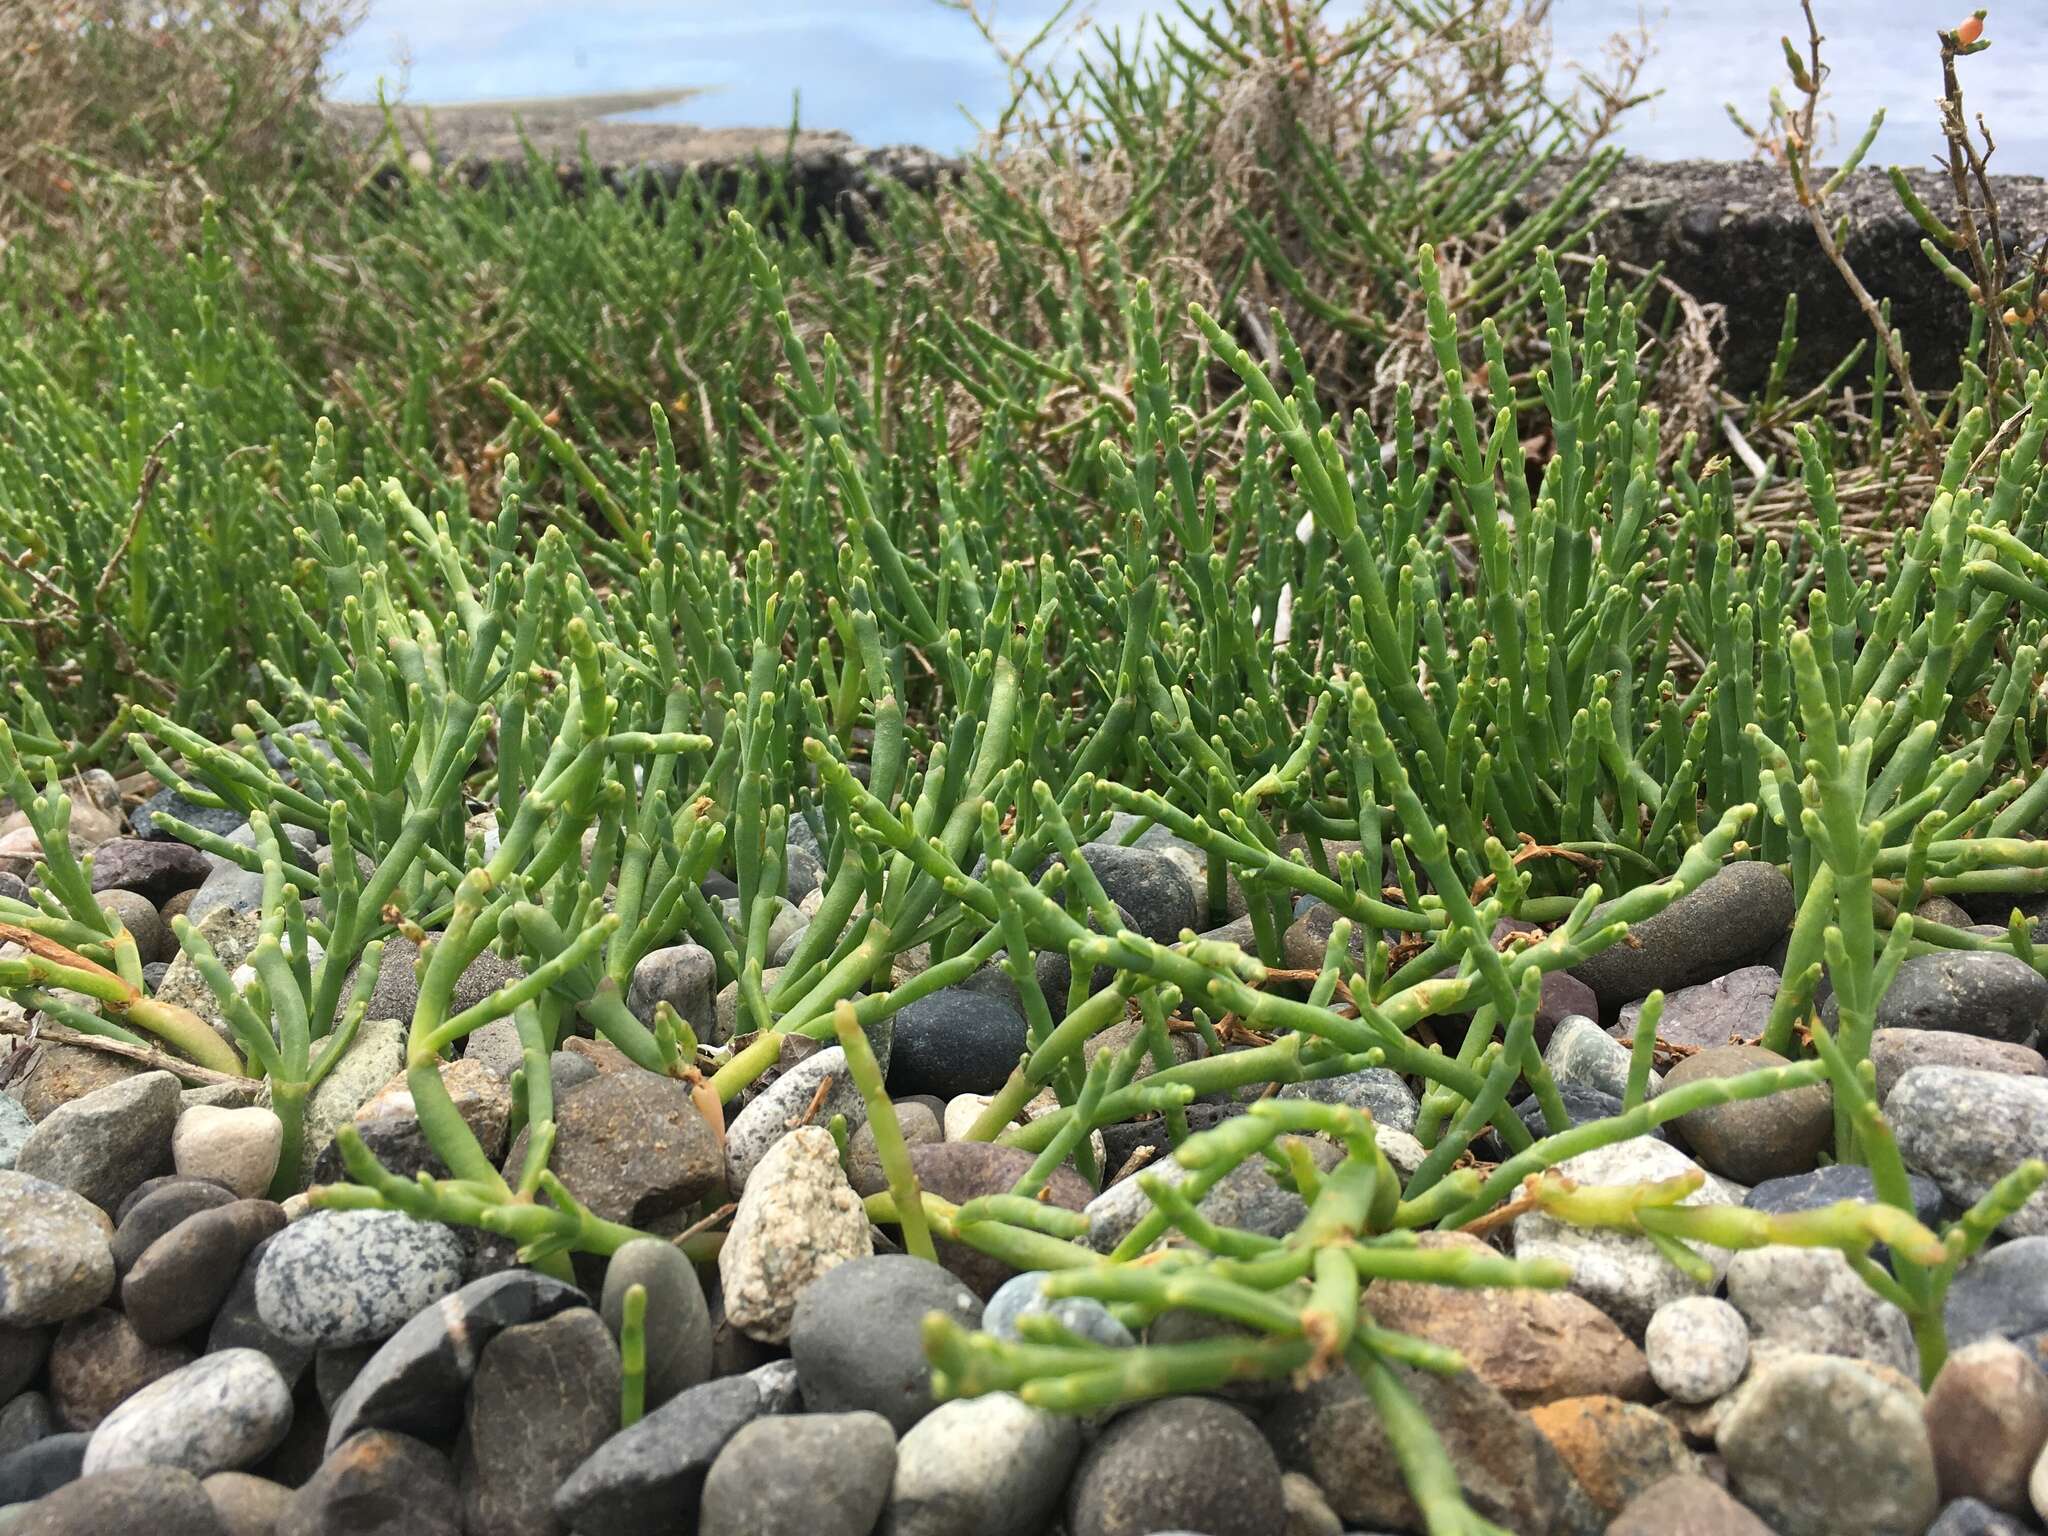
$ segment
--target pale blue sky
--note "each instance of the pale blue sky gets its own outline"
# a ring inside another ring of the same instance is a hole
[[[964,16],[929,0],[586,0],[372,0],[367,21],[334,57],[342,98],[370,97],[378,77],[410,58],[410,95],[425,102],[686,86],[709,88],[672,114],[713,126],[758,126],[786,122],[797,90],[807,126],[840,128],[871,144],[905,141],[958,150],[972,137],[959,104],[987,117],[1004,99],[1002,70]],[[1769,86],[1785,77],[1777,39],[1786,30],[1803,31],[1796,0],[1672,0],[1647,8],[1660,47],[1645,77],[1666,96],[1637,114],[1624,137],[1633,149],[1660,157],[1741,154],[1745,148],[1721,109],[1728,100],[1761,115]],[[1822,0],[1842,135],[1853,139],[1878,103],[1890,109],[1876,159],[1923,161],[1939,142],[1932,103],[1940,85],[1931,28],[1967,14],[1920,0]],[[2048,6],[2025,0],[1991,12],[1992,50],[1966,62],[1966,85],[2000,137],[1999,169],[2048,173]],[[1638,7],[1609,0],[1553,0],[1557,60],[1596,58],[1605,37],[1638,17]],[[1053,8],[1048,0],[996,0],[995,13],[1006,34],[1027,35]],[[1153,7],[1144,0],[1096,0],[1098,23],[1130,25]]]

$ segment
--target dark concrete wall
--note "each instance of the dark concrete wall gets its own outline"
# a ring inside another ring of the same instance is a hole
[[[1657,265],[1698,300],[1724,308],[1723,384],[1740,395],[1762,385],[1777,345],[1785,293],[1799,295],[1799,336],[1794,382],[1817,382],[1871,329],[1840,276],[1826,260],[1782,170],[1764,163],[1625,161],[1594,199],[1604,216],[1592,248],[1642,268]],[[729,190],[758,159],[790,157],[809,209],[840,212],[859,237],[863,210],[884,180],[925,193],[959,170],[958,163],[914,147],[865,148],[839,133],[704,129],[682,124],[624,123],[578,118],[572,102],[542,116],[470,108],[434,117],[435,157],[476,181],[499,169],[525,175],[529,142],[571,189],[585,184],[585,153],[603,184],[618,192],[673,186],[687,173]],[[1923,387],[1953,382],[1955,351],[1968,332],[1967,301],[1921,252],[1922,234],[1880,170],[1850,176],[1833,200],[1834,211],[1849,214],[1847,256],[1874,296],[1889,299]],[[1993,180],[2007,246],[2032,252],[2048,234],[2048,182],[2030,176]],[[1914,187],[1939,217],[1952,221],[1954,201],[1943,176],[1915,171]],[[383,128],[381,114],[336,108],[342,129],[365,141]],[[1526,202],[1546,197],[1575,167],[1558,164],[1536,178]],[[400,122],[416,157],[424,154],[424,119]]]

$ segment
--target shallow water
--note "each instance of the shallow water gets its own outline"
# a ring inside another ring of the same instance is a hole
[[[965,148],[1006,97],[1002,67],[964,15],[933,0],[587,0],[372,0],[367,20],[336,56],[340,98],[369,98],[380,75],[405,80],[412,99],[437,102],[693,86],[705,93],[655,115],[720,127],[787,123],[797,99],[805,125],[843,129],[866,144],[912,142],[949,150]],[[1748,147],[1723,111],[1728,101],[1760,120],[1770,86],[1786,77],[1777,38],[1803,28],[1796,0],[1723,0],[1638,8],[1605,0],[1554,0],[1554,50],[1559,68],[1597,57],[1614,30],[1647,21],[1657,46],[1642,83],[1664,95],[1629,118],[1622,141],[1650,157],[1741,156]],[[1936,7],[1919,0],[1834,0],[1821,6],[1838,137],[1852,143],[1878,104],[1889,112],[1871,163],[1925,161],[1940,145],[1933,102],[1941,84],[1932,28],[1962,20],[1965,0]],[[1966,88],[2000,140],[1994,169],[2048,174],[2048,6],[2027,1],[1993,11],[1986,26],[1995,46],[1964,63]],[[1055,0],[998,0],[1001,32],[1015,40],[1031,33],[1054,8]],[[1098,23],[1130,26],[1156,7],[1143,0],[1097,0]]]

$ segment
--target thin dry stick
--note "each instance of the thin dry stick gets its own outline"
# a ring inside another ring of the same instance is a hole
[[[182,428],[182,422],[176,422],[163,432],[150,449],[140,480],[126,529],[108,558],[95,584],[93,591],[95,609],[113,581],[117,571],[136,535],[155,486],[163,470],[162,449]]]
[[[1784,113],[1782,136],[1775,142],[1763,141],[1790,173],[1796,195],[1822,251],[1846,285],[1885,350],[1904,403],[1923,444],[1932,442],[1934,428],[1910,373],[1908,362],[1894,330],[1886,324],[1880,307],[1848,261],[1827,220],[1822,198],[1808,183],[1808,157],[1812,154],[1821,87],[1828,71],[1821,57],[1822,39],[1810,0],[1801,0],[1808,31],[1806,64],[1802,70],[1794,56],[1794,82],[1804,98],[1800,108]]]
[[[187,1081],[204,1086],[232,1086],[254,1093],[264,1086],[261,1081],[206,1068],[156,1049],[89,1034],[51,1023],[32,1024],[25,1020],[0,1019],[0,1035],[24,1039],[31,1044],[47,1043],[78,1047],[142,1064],[152,1069],[168,1071]]]

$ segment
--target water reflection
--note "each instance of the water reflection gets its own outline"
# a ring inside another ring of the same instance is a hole
[[[806,125],[841,128],[867,143],[912,142],[955,151],[973,141],[972,118],[991,117],[1006,97],[1003,69],[967,17],[932,0],[754,0],[742,5],[706,0],[372,0],[366,22],[337,54],[338,96],[368,97],[380,75],[405,78],[416,101],[456,101],[691,85],[704,93],[659,114],[716,127],[786,123],[797,96]],[[1657,46],[1642,83],[1665,94],[1629,118],[1623,137],[1632,149],[1657,158],[1741,155],[1747,147],[1722,110],[1729,100],[1759,118],[1769,86],[1784,77],[1777,38],[1802,26],[1795,0],[1696,1],[1651,8],[1646,16]],[[1964,0],[1937,11],[1922,0],[1832,0],[1821,12],[1834,74],[1832,104],[1843,138],[1852,140],[1877,104],[1889,115],[1872,162],[1924,160],[1939,145],[1933,101],[1940,87],[1932,28],[1962,19]],[[1966,84],[1999,138],[1998,169],[2048,173],[2048,28],[2017,4],[1989,17],[1992,50],[1966,62]],[[1559,66],[1598,58],[1605,39],[1644,14],[1612,0],[1554,0],[1555,53]],[[1020,40],[1041,25],[1057,0],[1006,0],[995,7],[1002,34]],[[1097,0],[1096,24],[1132,26],[1156,6],[1142,0]]]

